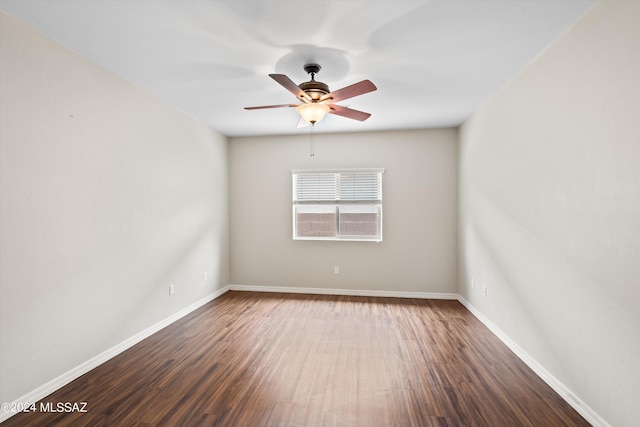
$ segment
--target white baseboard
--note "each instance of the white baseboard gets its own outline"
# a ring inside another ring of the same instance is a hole
[[[62,387],[143,340],[209,302],[217,298],[229,290],[229,286],[226,286],[201,299],[168,317],[96,356],[76,367],[57,377],[45,384],[17,399],[12,402],[13,407],[21,407],[21,404],[28,403],[35,403]],[[2,411],[0,414],[0,422],[5,420],[16,414],[16,412],[8,412]]]
[[[326,288],[277,287],[271,286],[237,285],[229,284],[229,291],[246,291],[261,292],[284,293],[312,294],[331,295],[362,296],[388,297],[403,298],[434,299],[457,300],[460,295],[453,293],[438,293],[416,292],[392,291],[370,290],[334,289]]]
[[[587,421],[595,427],[612,427],[603,419],[584,402],[573,394],[570,389],[561,382],[525,351],[500,329],[478,310],[461,296],[458,296],[458,300],[479,320],[497,337],[543,380],[571,406]]]

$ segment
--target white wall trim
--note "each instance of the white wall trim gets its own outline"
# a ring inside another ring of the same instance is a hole
[[[35,403],[62,387],[131,347],[197,309],[225,293],[229,290],[229,286],[226,286],[199,300],[168,317],[153,325],[81,364],[17,399],[12,402],[17,407],[24,403]],[[16,412],[8,412],[2,411],[0,414],[0,423],[16,414]]]
[[[384,297],[407,298],[432,299],[458,300],[459,295],[454,293],[438,293],[416,292],[393,291],[379,290],[363,290],[341,289],[322,288],[290,287],[259,286],[253,285],[245,285],[229,284],[229,291],[244,291],[261,292],[284,293],[314,294],[331,295],[361,296]]]
[[[525,351],[514,341],[477,309],[461,296],[459,295],[458,300],[479,320],[512,351],[544,381],[556,392],[586,420],[595,427],[612,427],[583,401],[573,394],[570,389],[561,382]]]

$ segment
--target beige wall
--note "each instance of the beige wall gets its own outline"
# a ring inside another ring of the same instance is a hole
[[[470,119],[461,128],[460,179],[460,294],[612,426],[640,426],[640,188],[640,3],[608,1],[596,5]],[[481,293],[486,284],[487,296]]]
[[[436,130],[338,134],[316,134],[314,158],[309,156],[310,134],[302,131],[298,136],[232,138],[230,144],[230,194],[231,280],[234,285],[249,285],[444,293],[455,293],[457,289],[457,131],[452,129]],[[383,177],[383,242],[292,241],[292,194],[291,169],[386,168]],[[340,275],[334,275],[334,266],[340,266]]]
[[[52,42],[8,16],[0,13],[0,243],[0,402],[14,400],[212,293],[228,283],[227,188],[227,143],[226,138]],[[175,283],[176,295],[169,297],[168,284]],[[203,280],[203,271],[208,271],[208,280]]]

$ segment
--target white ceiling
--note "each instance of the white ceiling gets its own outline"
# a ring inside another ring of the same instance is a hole
[[[302,66],[308,62],[318,62],[323,68],[316,78],[328,84],[332,91],[367,78],[373,81],[379,90],[339,103],[373,114],[369,120],[362,122],[331,115],[316,126],[316,132],[365,131],[457,126],[583,14],[596,1],[585,0],[210,0],[0,0],[2,10],[149,93],[163,99],[228,136],[267,135],[309,132],[296,127],[298,114],[292,108],[248,111],[242,107],[295,102],[295,97],[267,76],[270,72],[286,74],[297,83],[309,80]]]

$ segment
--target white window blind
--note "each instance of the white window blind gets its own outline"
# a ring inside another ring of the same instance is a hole
[[[336,174],[328,173],[299,173],[293,175],[294,183],[294,200],[299,201],[314,201],[337,200],[338,195]]]
[[[317,240],[359,240],[382,241],[382,179],[383,169],[347,169],[343,170],[292,170],[293,192],[293,229],[294,239]]]
[[[382,173],[347,173],[338,175],[339,183],[339,196],[341,200],[370,201],[382,201],[382,185],[381,187]]]
[[[293,201],[382,201],[382,171],[378,170],[372,171],[342,172],[314,172],[296,171],[292,172],[294,184]]]

